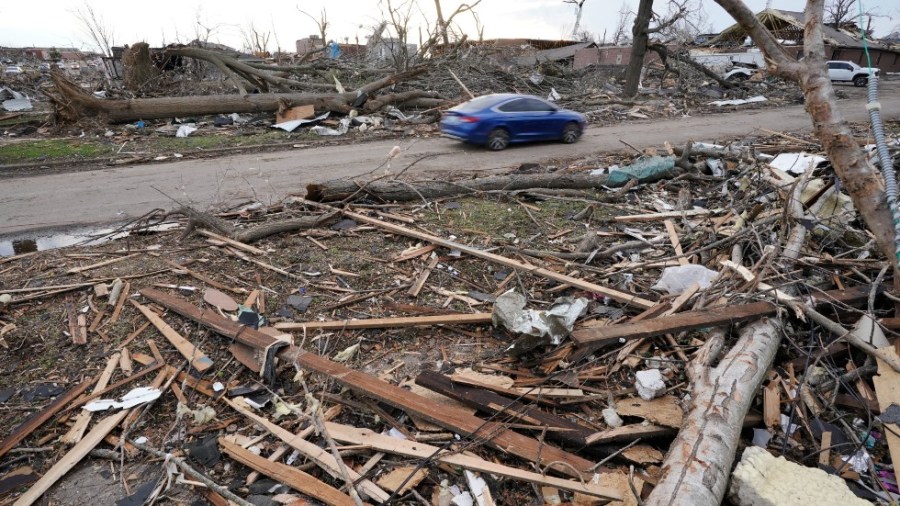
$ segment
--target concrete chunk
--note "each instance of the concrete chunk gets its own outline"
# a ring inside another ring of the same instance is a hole
[[[763,448],[752,446],[745,449],[741,460],[732,475],[729,497],[738,506],[796,506],[800,504],[814,504],[818,506],[865,506],[871,503],[855,496],[840,477],[828,474],[823,470],[803,466],[790,462],[783,457],[774,457]]]

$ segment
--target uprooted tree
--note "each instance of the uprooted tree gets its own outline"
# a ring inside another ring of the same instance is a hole
[[[679,504],[719,505],[724,496],[741,429],[741,424],[781,341],[781,320],[775,318],[758,322],[743,329],[739,341],[720,359],[725,343],[723,332],[713,333],[690,366],[691,402],[685,421],[664,462],[660,480],[646,503],[655,506],[672,504],[676,497]],[[741,0],[716,0],[752,38],[765,55],[772,73],[799,82],[817,135],[836,172],[875,238],[879,249],[893,266],[895,280],[898,276],[894,251],[894,228],[880,176],[866,158],[837,109],[834,92],[824,64],[823,23],[824,0],[807,0],[805,12],[806,21],[803,62],[795,61]],[[785,247],[780,255],[785,265],[790,265],[796,258],[803,240],[802,208],[790,213],[796,221],[793,233],[795,247]],[[849,334],[842,326],[823,318],[808,306],[800,305],[796,308],[839,337]]]
[[[640,0],[640,2],[633,26],[632,31],[633,36],[631,53],[629,63],[626,69],[623,96],[632,97],[637,94],[645,56],[649,47],[650,36],[664,30],[673,25],[688,12],[687,7],[688,0],[670,2],[670,14],[663,18],[655,14],[653,8],[653,0]],[[651,27],[651,22],[655,23]]]

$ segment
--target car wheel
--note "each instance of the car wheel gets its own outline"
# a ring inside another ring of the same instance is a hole
[[[868,83],[868,77],[864,76],[858,76],[853,79],[853,82],[854,86],[859,87],[863,87],[867,85]]]
[[[509,146],[510,140],[509,133],[505,130],[501,128],[497,128],[490,132],[488,136],[486,146],[493,151],[499,151],[504,149]]]
[[[561,139],[563,143],[570,144],[575,143],[580,137],[582,132],[580,127],[575,123],[569,123],[564,127]]]

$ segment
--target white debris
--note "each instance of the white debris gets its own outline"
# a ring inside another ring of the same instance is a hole
[[[650,369],[648,370],[640,371],[636,373],[636,381],[635,385],[638,393],[641,398],[648,401],[653,399],[665,392],[666,388],[661,371],[658,369]]]
[[[109,399],[101,399],[93,401],[85,405],[83,409],[93,412],[96,411],[103,411],[111,408],[118,409],[126,409],[150,402],[160,397],[162,391],[156,388],[146,387],[138,387],[129,392],[119,400]]]
[[[691,264],[673,267],[669,267],[665,268],[660,279],[652,288],[659,290],[665,290],[671,295],[676,295],[680,294],[693,284],[696,283],[703,289],[707,288],[719,273],[701,265]]]
[[[192,123],[188,124],[184,124],[179,127],[176,133],[176,137],[183,138],[188,137],[192,133],[199,129]]]
[[[743,99],[723,100],[710,102],[709,105],[713,105],[719,107],[729,105],[742,105],[752,103],[764,102],[768,100],[762,96],[756,96],[747,99]]]
[[[546,336],[550,338],[552,344],[559,344],[571,331],[576,320],[586,312],[589,301],[584,298],[563,297],[556,299],[552,305],[546,310],[525,310],[526,297],[511,290],[497,297],[494,305],[492,319],[494,326],[502,326],[515,333],[536,336]]]
[[[554,89],[556,88],[551,88],[551,90],[547,98],[547,100],[551,102],[555,102],[561,99],[561,95]]]
[[[828,160],[823,157],[815,155],[811,155],[801,152],[799,153],[783,153],[779,154],[767,164],[774,168],[797,175],[804,173],[807,169],[815,168]]]
[[[623,421],[614,408],[607,408],[603,409],[601,413],[607,426],[611,428],[617,428],[623,425]]]
[[[299,119],[287,121],[273,125],[271,127],[281,129],[287,132],[291,132],[300,126],[306,124],[314,123],[328,118],[331,112],[326,112],[319,116],[309,119]]]
[[[225,389],[225,387],[222,383],[217,381],[213,385],[213,389],[215,392],[219,392]]]
[[[478,506],[486,506],[487,502],[485,491],[487,487],[486,481],[477,474],[465,469],[464,472],[471,494],[473,495]]]
[[[863,506],[871,503],[855,496],[840,477],[830,475],[820,469],[798,465],[788,461],[783,457],[774,457],[764,449],[756,446],[750,446],[745,449],[741,460],[732,474],[729,495],[730,500],[738,506],[792,506],[802,504],[814,504],[818,506]]]

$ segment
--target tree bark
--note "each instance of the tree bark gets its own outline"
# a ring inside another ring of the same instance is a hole
[[[691,392],[692,399],[691,408],[677,437],[671,445],[662,468],[662,476],[646,502],[646,506],[666,506],[674,504],[688,504],[694,506],[718,506],[724,496],[742,427],[742,422],[777,351],[781,340],[780,321],[775,319],[755,322],[742,330],[740,339],[715,368],[706,369],[706,365],[714,359],[724,342],[724,333],[718,331],[711,334],[689,370],[693,385]]]
[[[268,222],[244,229],[238,229],[223,219],[193,209],[189,207],[182,207],[167,214],[172,215],[180,214],[189,217],[189,223],[183,236],[189,235],[197,225],[212,230],[224,236],[242,243],[251,243],[272,235],[325,226],[336,222],[339,215],[335,212],[312,216],[288,219]]]
[[[60,120],[73,121],[85,116],[104,116],[111,122],[128,122],[143,119],[156,119],[190,115],[273,112],[283,103],[293,106],[298,105],[313,105],[317,111],[330,111],[347,114],[352,108],[352,104],[357,98],[357,91],[329,94],[296,92],[292,93],[171,97],[124,100],[103,100],[90,95],[58,73],[52,73],[52,78],[56,88],[55,92],[47,93]],[[359,108],[365,113],[375,112],[385,105],[396,103],[416,104],[418,100],[436,98],[433,93],[414,90],[407,92],[377,96]],[[423,67],[380,79],[359,89],[360,95],[368,95],[398,82],[414,78],[424,72]]]
[[[626,82],[624,87],[623,96],[628,97],[636,96],[644,61],[644,58],[647,51],[649,38],[648,32],[653,13],[653,0],[640,0],[640,2],[632,30],[633,38],[632,49],[628,66],[626,70],[625,77]]]
[[[585,174],[553,174],[532,175],[512,174],[457,181],[432,180],[412,182],[393,180],[379,180],[368,183],[345,180],[334,180],[308,185],[306,199],[318,202],[334,202],[368,197],[383,201],[406,201],[472,194],[488,191],[515,191],[534,188],[569,189],[583,189],[607,186],[608,175],[592,176]],[[676,167],[672,171],[639,181],[639,183],[648,183],[678,174],[681,170]]]
[[[124,70],[123,83],[125,88],[130,91],[140,91],[160,73],[153,65],[150,54],[149,45],[145,42],[137,42],[124,51],[122,58],[123,70]]]

